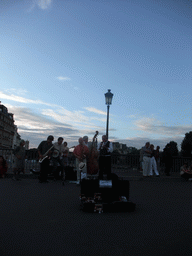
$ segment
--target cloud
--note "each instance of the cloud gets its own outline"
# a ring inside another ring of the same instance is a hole
[[[44,10],[50,7],[52,0],[38,0],[37,3],[37,4],[40,8]]]
[[[178,149],[179,151],[181,148],[181,143],[184,137],[176,136],[174,137],[165,137],[157,139],[148,137],[135,137],[117,140],[113,140],[127,145],[129,147],[137,147],[135,148],[139,149],[145,145],[145,143],[149,141],[152,145],[153,143],[156,149],[156,146],[160,146],[160,150],[163,151],[163,149],[166,145],[168,143],[171,141],[175,141],[177,143]]]
[[[78,139],[80,136],[89,135],[90,139],[94,135],[96,130],[103,131],[103,127],[98,126],[91,122],[89,118],[85,116],[83,111],[76,111],[72,112],[65,109],[61,107],[55,111],[51,109],[43,109],[42,112],[37,112],[26,107],[21,107],[5,104],[8,109],[9,113],[14,113],[15,125],[17,125],[19,134],[21,135],[22,139],[30,141],[30,148],[37,147],[42,140],[46,140],[47,136],[51,134],[55,137],[55,142],[60,135],[68,142],[69,146],[78,145]]]
[[[55,120],[47,118],[46,116],[41,115],[41,113],[36,113],[31,110],[28,108],[21,107],[17,107],[7,104],[6,106],[8,109],[9,113],[14,113],[15,126],[16,125],[17,125],[19,134],[20,134],[23,139],[31,141],[30,142],[30,147],[37,147],[41,141],[46,139],[48,135],[52,134],[55,138],[56,141],[57,137],[61,136],[65,138],[70,138],[70,142],[73,143],[73,136],[75,136],[75,139],[78,134],[81,134],[81,130],[77,129],[72,125],[64,123],[61,123]]]
[[[58,107],[58,105],[52,104],[47,103],[40,100],[34,100],[30,99],[15,95],[16,94],[9,94],[3,93],[1,90],[0,93],[0,98],[3,99],[4,99],[17,102],[28,104],[38,104],[50,106],[54,107]]]
[[[10,89],[6,89],[5,92],[9,94],[19,95],[23,95],[23,96],[27,94],[28,91],[26,89],[20,88],[8,88]]]
[[[29,9],[28,8],[28,12],[32,12],[35,8],[36,6],[40,8],[42,10],[48,9],[51,5],[52,1],[53,0],[33,0]]]
[[[164,136],[180,136],[184,134],[190,130],[192,130],[192,125],[180,125],[174,126],[170,125],[166,125],[162,122],[153,117],[142,117],[133,122],[134,126],[135,124],[136,129],[142,132],[144,132],[158,135],[159,137]]]
[[[72,111],[74,112],[65,109],[62,107],[61,107],[55,111],[52,109],[43,109],[41,113],[45,116],[50,117],[57,121],[58,122],[65,124],[73,124],[74,127],[79,127],[88,129],[88,128],[90,129],[101,128],[97,126],[91,121],[96,121],[105,122],[106,120],[94,117],[89,117],[85,115],[83,111]]]
[[[105,115],[105,117],[107,113],[105,111],[99,110],[93,107],[85,107],[84,109],[88,110],[87,111],[102,115]]]
[[[57,77],[58,80],[63,81],[70,81],[72,80],[68,77],[58,76],[60,77]]]

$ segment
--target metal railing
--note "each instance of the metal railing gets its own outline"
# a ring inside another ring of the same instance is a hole
[[[140,168],[140,164],[139,160],[140,156],[139,155],[125,154],[112,154],[112,168],[115,169],[121,170],[122,169],[125,171],[131,168],[139,169]],[[35,151],[26,150],[26,158],[25,169],[26,173],[31,171],[29,170],[34,168],[37,172],[38,171],[40,167],[37,151],[33,150]],[[4,155],[2,156],[6,159],[8,166],[8,171],[12,171],[12,168],[14,160],[13,149],[0,149],[0,155]],[[181,157],[177,156],[179,157],[173,157],[173,161],[172,172],[178,172],[180,171],[180,167],[187,161],[190,165],[191,163],[191,158],[189,157]],[[75,158],[71,152],[69,153],[68,162],[69,166],[74,167],[75,167]],[[165,167],[163,162],[162,162],[160,158],[160,167],[163,171]]]

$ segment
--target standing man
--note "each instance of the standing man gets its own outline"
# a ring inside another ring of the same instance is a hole
[[[81,136],[79,139],[79,145],[76,146],[73,152],[73,153],[76,158],[76,162],[77,178],[77,184],[80,184],[80,180],[81,170],[83,173],[87,173],[86,162],[86,157],[87,157],[89,153],[89,149],[88,148],[83,142],[83,138]],[[81,169],[81,167],[79,165],[81,163],[82,163],[82,167],[84,163],[84,168]]]
[[[13,180],[19,180],[19,176],[20,172],[23,172],[24,174],[25,162],[25,156],[26,158],[25,150],[24,145],[25,147],[25,141],[23,140],[20,141],[20,146],[19,146],[13,151],[14,157],[14,163],[13,168],[14,166],[13,170],[14,174],[13,176]]]
[[[150,147],[150,143],[148,142],[146,142],[145,146],[141,149],[143,149],[143,177],[150,176],[150,164],[151,152],[152,154]]]
[[[38,178],[40,183],[45,182],[47,182],[48,173],[49,165],[49,161],[50,163],[49,157],[51,153],[51,151],[53,147],[52,140],[53,142],[54,138],[51,134],[50,136],[48,136],[46,141],[42,141],[39,145],[38,148],[38,152],[41,163],[40,161],[40,174]]]
[[[88,136],[84,136],[83,138],[83,142],[85,146],[86,145],[89,149],[88,142]]]
[[[63,155],[65,150],[64,148],[63,139],[64,138],[60,137],[58,138],[58,142],[56,142],[52,145],[54,146],[53,149],[52,160],[53,166],[53,170],[54,180],[56,180],[57,176],[57,171],[56,173],[58,165],[58,163],[61,167],[61,176],[63,180],[64,172],[64,162]]]
[[[103,135],[102,138],[102,142],[98,145],[99,157],[99,179],[103,179],[103,174],[106,173],[107,175],[107,179],[110,179],[111,171],[111,154],[113,150],[113,146],[112,144],[108,139],[106,135]]]

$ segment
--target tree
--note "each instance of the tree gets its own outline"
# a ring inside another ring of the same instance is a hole
[[[190,133],[186,133],[184,138],[181,144],[181,155],[187,157],[191,157],[192,147],[192,131],[188,132]]]
[[[178,152],[177,143],[173,141],[170,141],[166,146],[166,148],[169,143],[170,145],[170,151],[172,156],[178,156]],[[165,148],[163,151],[164,153]]]

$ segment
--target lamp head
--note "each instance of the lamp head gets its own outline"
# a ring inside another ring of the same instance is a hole
[[[112,103],[113,94],[112,94],[110,89],[109,88],[107,93],[105,93],[105,101],[107,105],[111,105]]]

